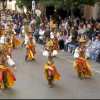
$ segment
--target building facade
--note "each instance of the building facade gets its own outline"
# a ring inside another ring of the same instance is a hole
[[[95,19],[99,16],[97,15],[100,14],[100,2],[96,3],[94,7],[87,5],[84,7],[84,15],[88,20],[91,16],[92,17]]]

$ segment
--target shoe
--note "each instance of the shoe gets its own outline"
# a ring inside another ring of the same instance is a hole
[[[48,79],[49,83],[49,88],[52,88],[52,80],[50,79]]]
[[[35,61],[34,57],[33,60],[34,61]]]
[[[63,52],[64,52],[64,50],[60,50]]]
[[[82,80],[81,76],[81,72],[79,72],[79,78],[78,76],[79,80]]]
[[[79,76],[79,80],[82,80],[81,76],[80,78]]]
[[[27,60],[28,56],[27,54],[25,57],[25,61],[28,62],[28,58]]]

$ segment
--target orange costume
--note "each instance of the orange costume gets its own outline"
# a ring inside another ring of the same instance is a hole
[[[0,85],[1,87],[0,88],[3,89],[7,87],[12,87],[14,85],[14,81],[16,81],[16,79],[14,73],[7,67],[7,63],[12,66],[15,67],[15,64],[10,57],[11,56],[6,55],[6,53],[5,53],[7,49],[6,46],[2,45],[1,47],[0,45]]]
[[[74,56],[76,58],[76,61],[74,62],[74,66],[72,66],[76,68],[76,72],[77,72],[77,74],[79,77],[80,80],[85,77],[85,75],[89,75],[89,76],[92,76],[93,74],[92,71],[90,70],[90,67],[87,59],[89,59],[89,52],[88,52],[88,49],[85,47],[84,48],[81,48],[81,47],[76,48],[75,53],[74,53]],[[84,43],[84,39],[83,38],[80,39],[80,43]],[[80,44],[81,45],[81,44]]]
[[[33,35],[33,31],[30,27],[28,30],[29,34],[28,33],[28,38],[25,39],[25,43],[24,44],[26,45],[26,49],[27,53],[25,59],[26,61],[31,60],[36,60],[34,58],[36,53],[35,46],[35,41]],[[28,59],[27,60],[27,58],[28,58]]]
[[[1,37],[2,35],[3,37],[4,33],[3,28],[0,26]]]
[[[43,56],[47,57],[46,58],[46,63],[44,65],[44,69],[45,77],[48,83],[49,83],[50,89],[52,87],[52,83],[53,81],[57,81],[60,80],[60,75],[57,70],[54,64],[53,57],[54,56],[57,54],[57,51],[53,49],[53,44],[52,46],[51,42],[48,42],[46,45],[46,51],[43,52]],[[52,47],[52,51],[51,49]]]
[[[18,45],[23,44],[21,42],[17,40],[13,33],[11,35],[13,38],[14,46],[12,47],[16,48]],[[13,32],[11,25],[11,23],[9,21],[7,24],[10,29],[11,32]]]

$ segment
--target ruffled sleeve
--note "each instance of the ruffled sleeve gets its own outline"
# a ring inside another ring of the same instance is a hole
[[[43,57],[44,56],[48,57],[49,55],[48,51],[44,51],[43,53]]]
[[[57,51],[55,50],[54,49],[52,54],[53,56],[57,55]]]
[[[35,38],[33,36],[33,42],[35,45]]]
[[[88,49],[86,49],[85,54],[85,58],[89,58],[89,53]]]
[[[25,36],[25,43],[23,44],[27,44],[28,42],[28,36]]]
[[[3,35],[0,40],[0,43],[3,44],[5,43],[5,37]]]
[[[12,59],[11,59],[9,55],[7,55],[7,61],[10,66],[16,65],[15,64]]]
[[[75,49],[74,58],[79,58],[79,50],[77,48]]]

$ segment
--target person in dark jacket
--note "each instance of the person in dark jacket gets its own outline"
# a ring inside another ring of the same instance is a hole
[[[46,44],[50,39],[50,31],[47,27],[44,34],[43,43],[44,44]]]
[[[74,34],[72,36],[72,41],[69,43],[68,48],[68,52],[71,52],[72,50],[71,45],[75,45],[78,44],[77,36]]]
[[[91,40],[92,40],[92,36],[94,32],[94,23],[91,23],[90,25],[91,27],[88,32],[88,35]]]

